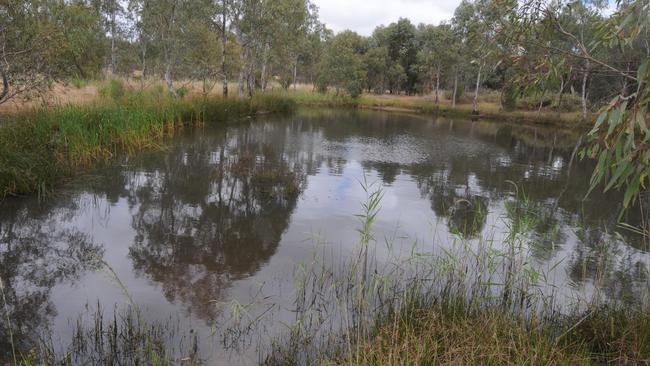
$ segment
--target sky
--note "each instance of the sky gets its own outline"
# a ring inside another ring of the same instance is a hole
[[[349,29],[368,37],[378,25],[386,25],[396,21],[401,17],[409,18],[416,25],[420,23],[436,24],[452,18],[455,9],[462,0],[312,0],[320,9],[319,13],[321,21],[336,32]]]

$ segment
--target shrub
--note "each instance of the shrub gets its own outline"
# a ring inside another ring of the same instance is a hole
[[[494,103],[500,103],[502,98],[502,94],[501,92],[497,90],[488,89],[484,89],[480,91],[479,96],[479,102]]]
[[[533,94],[531,95],[527,95],[520,99],[518,104],[520,108],[526,110],[535,111],[539,109],[541,104],[542,107],[546,106],[550,106],[553,102],[553,96],[549,94],[541,95],[543,94]]]
[[[74,79],[70,80],[70,84],[74,87],[78,89],[80,89],[88,85],[88,81],[84,79],[78,78],[72,78]]]
[[[517,106],[517,101],[519,94],[519,89],[509,84],[503,88],[501,95],[501,104],[506,111],[510,111],[514,110]]]
[[[184,99],[187,94],[189,93],[189,89],[186,87],[184,86],[176,90],[176,92],[177,96],[181,99]]]
[[[111,79],[106,83],[100,86],[98,90],[99,95],[105,98],[110,98],[114,100],[118,100],[122,98],[125,94],[125,88],[123,82],[115,79]]]
[[[553,103],[553,108],[559,111],[564,112],[575,112],[581,110],[582,106],[582,100],[580,96],[573,94],[564,94],[561,99],[561,105],[558,97]]]
[[[316,88],[319,93],[326,93],[328,90],[328,81],[327,77],[323,74],[319,74],[317,79],[316,82]]]
[[[450,89],[445,91],[444,94],[445,99],[449,100],[450,102],[453,98],[453,85]],[[463,88],[459,86],[457,90],[456,97],[456,101],[459,102],[462,98],[464,94],[464,88]]]

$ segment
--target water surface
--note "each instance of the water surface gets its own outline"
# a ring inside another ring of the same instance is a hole
[[[218,334],[228,304],[252,304],[263,294],[266,303],[278,303],[278,309],[289,309],[296,264],[310,261],[316,251],[332,253],[342,258],[354,252],[359,239],[357,215],[366,196],[360,181],[378,182],[384,191],[381,211],[374,228],[378,246],[388,240],[400,250],[409,251],[413,246],[434,252],[458,241],[489,237],[496,241],[503,237],[513,217],[507,203],[522,196],[540,211],[532,234],[537,244],[531,250],[536,266],[553,269],[553,282],[564,287],[566,293],[598,291],[617,300],[640,303],[646,295],[648,254],[641,239],[616,225],[620,194],[595,192],[585,199],[593,164],[575,158],[577,135],[568,131],[481,121],[468,121],[366,111],[302,110],[289,117],[262,117],[235,123],[184,130],[169,143],[169,148],[123,159],[64,185],[54,197],[40,203],[36,198],[7,200],[0,207],[0,273],[16,338],[27,348],[38,333],[51,332],[57,345],[69,342],[75,320],[98,303],[109,313],[127,302],[124,291],[100,263],[107,262],[149,321],[175,320],[181,329],[197,335],[205,356],[219,362],[256,363],[254,349],[224,356],[224,341]],[[8,358],[9,338],[5,321],[0,323],[0,359]],[[274,311],[274,322],[291,321],[290,311]],[[633,211],[622,219],[633,224],[638,223]]]

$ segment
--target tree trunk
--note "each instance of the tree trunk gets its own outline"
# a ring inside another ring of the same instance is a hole
[[[164,77],[170,93],[175,99],[178,96],[174,88],[173,83],[173,72],[172,72],[174,60],[173,55],[173,51],[174,45],[171,44],[172,34],[175,21],[177,1],[172,3],[171,12],[168,23],[165,36],[162,37],[163,45],[163,51],[165,63],[165,72]]]
[[[169,90],[170,93],[175,99],[178,95],[173,85],[172,67],[171,62],[166,62],[164,78]]]
[[[260,83],[261,81],[261,87],[263,93],[266,89],[267,85],[267,75],[266,77],[267,69],[267,64],[266,57],[262,64],[261,74],[261,78]]]
[[[238,87],[238,96],[242,99],[245,95],[246,80],[247,66],[247,58],[248,60],[247,53],[248,51],[247,46],[244,46],[242,51],[240,55],[241,65],[239,74]]]
[[[146,45],[143,45],[141,49],[141,66],[142,64],[141,77],[140,84],[141,90],[144,90],[145,86],[146,68]]]
[[[116,74],[116,60],[115,43],[116,21],[116,16],[115,11],[113,8],[111,15],[111,74],[114,75]]]
[[[0,92],[0,104],[2,104],[7,96],[9,92],[9,84],[8,79],[4,70],[5,69],[0,69],[0,73],[2,77],[2,86],[3,84],[2,92]]]
[[[263,59],[261,73],[261,87],[263,92],[266,90],[267,86],[267,78],[268,58],[268,54],[269,44],[265,43],[263,51]]]
[[[562,103],[564,90],[565,84],[565,80],[564,76],[561,76],[561,84],[558,93],[558,99],[557,97],[558,103],[556,107],[557,111],[560,112],[562,107]]]
[[[583,119],[586,119],[588,111],[587,110],[587,90],[586,90],[589,71],[589,69],[590,65],[588,59],[585,63],[585,68],[583,76],[582,85],[582,103],[583,115]]]
[[[436,73],[436,78],[435,97],[435,104],[438,105],[439,103],[439,97],[440,79],[440,66],[438,66]]]
[[[297,58],[293,66],[293,83],[294,91],[295,91],[297,87],[296,82],[297,84]]]
[[[222,34],[222,55],[221,66],[223,77],[223,97],[228,97],[228,74],[226,68],[226,59],[227,51],[226,53],[227,41],[227,31],[226,27],[227,9],[227,5],[226,0],[222,0],[222,8],[223,6],[222,15],[222,22],[221,26]]]
[[[455,108],[456,106],[457,95],[458,85],[458,71],[456,70],[454,78],[454,85],[452,99],[452,108]]]
[[[480,62],[477,77],[475,91],[473,101],[473,109],[472,113],[476,115],[479,113],[478,106],[478,100],[480,87],[481,75],[483,64],[481,63]]]

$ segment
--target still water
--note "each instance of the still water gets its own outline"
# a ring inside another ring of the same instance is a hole
[[[532,234],[537,244],[531,251],[536,266],[553,269],[554,282],[573,292],[601,291],[605,296],[632,303],[645,299],[648,256],[640,237],[615,225],[620,208],[620,194],[595,192],[585,198],[593,165],[576,157],[578,135],[568,131],[481,121],[477,122],[365,111],[302,110],[293,115],[261,117],[232,124],[187,129],[169,142],[168,148],[123,159],[63,185],[52,198],[40,203],[36,198],[12,199],[0,204],[0,270],[9,316],[18,344],[28,348],[39,334],[52,333],[54,344],[62,346],[69,342],[75,322],[99,303],[107,314],[127,303],[126,290],[150,322],[174,320],[180,331],[196,334],[205,356],[217,363],[253,363],[257,361],[251,349],[224,356],[224,344],[217,335],[228,304],[251,304],[263,294],[266,303],[284,303],[290,298],[296,265],[310,261],[315,250],[333,253],[342,258],[354,251],[359,239],[357,215],[366,196],[360,181],[377,182],[384,191],[381,210],[373,231],[378,243],[389,241],[399,248],[436,251],[458,240],[502,237],[509,225],[507,204],[519,193],[541,212]],[[0,360],[10,357],[7,321],[0,321]],[[291,316],[278,311],[275,322],[290,321]],[[627,214],[622,221],[639,224],[633,212]],[[121,284],[101,263],[108,263]]]

